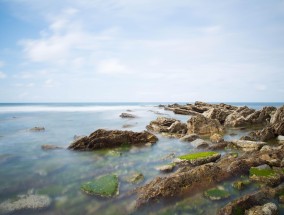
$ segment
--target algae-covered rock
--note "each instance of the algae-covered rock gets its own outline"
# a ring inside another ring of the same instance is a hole
[[[29,194],[27,195],[20,195],[13,199],[10,199],[5,201],[0,204],[0,214],[5,214],[17,212],[23,210],[37,210],[47,208],[51,203],[51,198],[45,195],[37,195]]]
[[[204,192],[204,196],[210,199],[211,200],[219,200],[226,199],[230,197],[230,193],[227,191],[223,189],[217,188],[212,188],[214,189],[210,189]]]
[[[222,156],[219,153],[215,152],[207,151],[209,152],[204,152],[192,153],[185,155],[184,155],[177,157],[183,161],[186,161],[192,164],[193,165],[201,165],[206,163],[213,162],[219,159]]]
[[[119,191],[118,187],[119,185],[118,177],[117,176],[113,174],[108,174],[110,175],[105,175],[95,179],[91,181],[86,182],[81,185],[81,190],[91,195],[98,195],[104,197],[111,197],[117,195],[118,195]]]
[[[278,171],[275,170],[267,167],[266,168],[260,167],[261,168],[255,167],[251,167],[250,170],[250,178],[252,181],[259,182],[265,184],[269,186],[273,186],[277,185],[281,183],[281,176]]]

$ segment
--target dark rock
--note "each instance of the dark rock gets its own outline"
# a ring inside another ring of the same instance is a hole
[[[79,150],[95,150],[99,149],[104,148],[118,147],[126,144],[131,145],[141,145],[151,142],[149,143],[154,143],[158,141],[158,138],[154,135],[146,131],[140,132],[126,131],[114,130],[110,130],[98,129],[87,137],[84,137],[78,140],[73,142],[68,148],[68,149]]]

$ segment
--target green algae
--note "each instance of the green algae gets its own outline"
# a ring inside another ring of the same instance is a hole
[[[204,192],[204,196],[212,200],[218,200],[225,199],[230,197],[230,193],[227,191],[222,189],[214,188],[212,189],[210,189]]]
[[[201,158],[205,158],[215,155],[219,154],[218,153],[210,151],[206,152],[191,153],[186,155],[179,156],[180,159],[189,160],[189,161],[191,160],[195,160]]]
[[[105,175],[95,179],[91,181],[86,182],[81,185],[81,190],[91,195],[98,195],[104,197],[111,197],[117,194],[118,194],[118,184],[119,186],[118,178],[117,176],[113,174],[108,174],[110,175]]]
[[[271,177],[276,175],[277,173],[276,174],[275,170],[271,169],[260,169],[255,167],[251,167],[250,170],[250,176],[266,177]]]
[[[238,190],[242,190],[246,187],[251,183],[249,180],[239,180],[234,182],[233,182],[232,186],[236,189]]]

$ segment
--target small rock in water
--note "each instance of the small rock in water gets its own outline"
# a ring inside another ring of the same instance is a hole
[[[194,148],[199,148],[197,149],[201,148],[205,148],[209,146],[209,143],[205,141],[202,139],[197,139],[195,140],[190,143]]]
[[[186,135],[179,139],[182,141],[192,142],[193,141],[200,138],[199,135],[195,134],[190,134]]]
[[[63,148],[58,146],[46,144],[44,145],[43,145],[40,147],[44,150],[50,150],[61,149]]]
[[[242,190],[251,183],[250,182],[249,180],[238,180],[240,181],[235,181],[232,185],[235,189],[240,190]]]
[[[0,212],[5,213],[3,214],[13,213],[22,210],[28,210],[26,209],[34,210],[43,209],[47,207],[51,204],[51,198],[45,195],[37,195],[29,194],[27,195],[21,195],[19,196],[15,199],[10,199],[0,204]]]
[[[123,118],[136,118],[136,116],[132,114],[126,113],[121,113],[120,117]]]
[[[156,167],[155,169],[162,172],[172,172],[175,166],[174,162],[173,164],[170,164]]]
[[[45,131],[45,128],[43,127],[33,127],[35,128],[31,128],[30,131],[38,132],[41,131]]]
[[[134,126],[135,125],[129,124],[125,124],[121,127],[126,128],[130,128]]]

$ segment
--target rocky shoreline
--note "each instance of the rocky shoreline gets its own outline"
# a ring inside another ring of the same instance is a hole
[[[158,107],[168,113],[187,115],[189,119],[185,122],[158,111],[152,112],[159,115],[156,119],[149,122],[144,131],[137,132],[125,130],[111,130],[99,129],[87,136],[76,136],[67,149],[74,151],[93,151],[105,149],[111,149],[114,156],[121,156],[121,154],[113,149],[123,147],[133,148],[144,147],[148,150],[153,150],[152,144],[159,144],[159,137],[171,138],[178,142],[193,147],[193,151],[175,154],[169,151],[168,163],[160,166],[153,166],[157,174],[161,173],[158,177],[144,180],[144,175],[140,172],[135,172],[124,179],[118,174],[113,172],[96,177],[81,184],[81,191],[89,195],[95,195],[101,198],[117,198],[135,195],[135,206],[130,209],[130,213],[139,211],[151,204],[155,204],[171,198],[179,198],[184,195],[190,196],[196,193],[200,193],[210,201],[230,200],[227,204],[220,208],[217,215],[252,214],[278,214],[278,206],[284,202],[284,106],[279,108],[271,107],[264,107],[260,110],[255,110],[245,106],[241,107],[224,104],[210,104],[202,102],[196,102],[192,104],[184,104],[161,105]],[[52,200],[45,196],[31,195],[20,199],[15,204],[7,201],[0,204],[0,211],[5,213],[26,209],[33,209],[26,200],[37,198],[47,201],[34,208],[48,208]],[[234,199],[232,193],[219,185],[225,182],[230,182],[232,187],[237,190],[245,190],[253,184],[258,186],[257,190],[250,191]],[[120,185],[124,181],[132,185],[137,184],[129,193],[120,192]],[[63,148],[54,145],[42,144],[42,150],[49,151]],[[119,116],[123,120],[137,118],[135,114],[123,113]],[[237,132],[245,130],[244,135],[228,140],[225,135],[234,137],[232,130]],[[45,131],[40,127],[35,127],[30,131]],[[27,205],[17,206],[23,202]]]
[[[136,204],[136,209],[149,203],[155,202],[169,197],[178,196],[185,192],[189,193],[194,190],[206,191],[206,196],[213,200],[221,198],[218,194],[226,192],[212,189],[219,183],[230,179],[240,175],[248,175],[250,182],[261,184],[261,190],[235,200],[219,210],[218,214],[236,214],[236,209],[242,212],[238,214],[262,214],[258,211],[270,210],[271,214],[277,214],[277,207],[268,201],[276,198],[278,193],[283,190],[281,184],[284,180],[284,145],[279,143],[271,145],[268,141],[275,141],[276,138],[281,139],[284,134],[284,106],[277,109],[274,107],[265,107],[260,110],[255,110],[248,107],[238,107],[221,103],[222,104],[209,104],[201,102],[196,102],[193,104],[182,105],[176,104],[164,106],[160,105],[159,107],[177,114],[190,115],[189,120],[185,123],[173,118],[159,117],[155,120],[151,121],[147,127],[148,132],[115,131],[97,130],[88,137],[84,137],[76,141],[69,146],[69,149],[78,150],[94,150],[99,148],[119,146],[124,143],[131,144],[145,144],[148,142],[157,143],[158,139],[154,134],[160,134],[167,137],[180,139],[180,141],[190,142],[195,147],[202,151],[199,153],[193,153],[181,156],[172,160],[172,163],[158,168],[158,169],[168,174],[163,177],[159,177],[155,178],[147,184],[140,187],[134,191],[137,195]],[[233,141],[224,141],[223,136],[226,132],[226,128],[245,129],[255,128],[259,128],[240,138]],[[236,153],[228,153],[232,149],[240,151],[240,156]],[[236,182],[235,186],[239,187],[242,186],[242,182]],[[215,196],[210,197],[209,193],[214,193]],[[209,141],[202,140],[208,138],[209,136]],[[213,152],[217,150],[222,153]],[[266,165],[263,170],[262,165]]]

